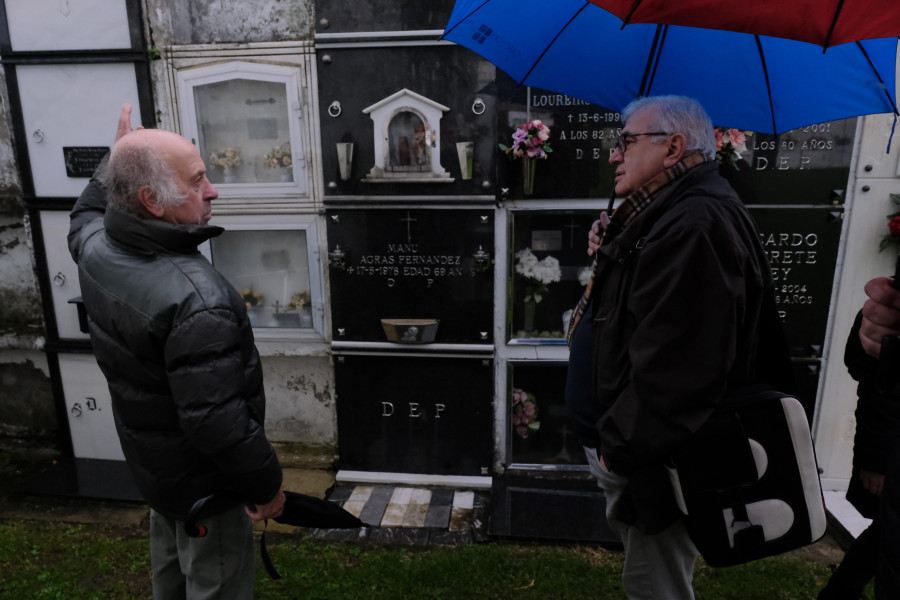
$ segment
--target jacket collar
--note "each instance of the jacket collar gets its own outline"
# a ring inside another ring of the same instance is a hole
[[[667,209],[672,199],[679,197],[678,191],[711,173],[718,173],[718,163],[706,159],[699,153],[691,155],[652,179],[646,184],[624,199],[611,216],[611,228],[615,222],[618,226],[611,231],[607,228],[606,234],[612,234],[601,247],[601,251],[614,258],[618,258],[622,250],[629,252],[638,244],[641,237],[646,234],[647,228],[644,224],[648,221],[654,222],[658,215]]]
[[[164,252],[180,253],[184,254],[196,252],[197,246],[206,241],[221,234],[225,230],[219,226],[199,225],[175,225],[156,219],[143,219],[134,214],[110,205],[104,216],[104,224],[108,236],[117,243],[141,253],[152,254]]]

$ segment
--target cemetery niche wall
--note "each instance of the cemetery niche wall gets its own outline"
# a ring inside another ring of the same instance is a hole
[[[494,114],[496,95],[491,93],[495,69],[467,50],[454,45],[393,46],[389,43],[361,48],[335,41],[333,47],[325,41],[319,44],[318,64],[322,160],[326,202],[353,201],[368,197],[389,197],[396,202],[442,199],[455,203],[494,198],[495,127]],[[390,65],[390,75],[380,65]]]
[[[330,209],[326,215],[328,238],[338,423],[341,469],[446,475],[488,475],[492,459],[493,386],[494,374],[492,335],[493,328],[494,218],[492,209],[375,208],[369,209]]]
[[[319,112],[334,353],[340,359],[389,355],[409,366],[436,353],[485,353],[490,355],[498,384],[482,392],[494,402],[494,476],[510,465],[583,465],[583,460],[565,435],[543,445],[536,433],[524,446],[514,430],[513,395],[539,359],[560,393],[542,390],[536,401],[541,415],[564,415],[563,388],[567,349],[563,337],[567,314],[581,295],[590,264],[585,241],[591,224],[608,205],[614,182],[614,167],[607,161],[623,127],[619,113],[547,90],[523,87],[472,53],[424,36],[429,23],[452,5],[411,8],[373,16],[372,24],[340,11],[341,1],[319,0],[316,11],[324,16],[317,26]],[[841,226],[841,216],[856,124],[854,119],[816,125],[775,136],[752,133],[738,150],[737,169],[724,164],[722,170],[756,218],[779,288],[779,306],[807,411],[814,406]],[[539,118],[551,131],[552,155],[536,162],[533,190],[526,194],[522,161],[502,152],[518,125]],[[557,262],[558,278],[539,287],[518,269],[520,261]],[[356,412],[339,407],[339,429],[342,446],[365,430]],[[352,366],[335,366],[338,397],[359,397],[363,383],[350,384]],[[368,463],[348,459],[347,465],[373,470],[413,468],[383,459]],[[421,25],[423,30],[396,32],[396,20]],[[482,252],[491,257],[490,275],[479,273]],[[504,276],[493,276],[495,253],[504,269]],[[442,237],[458,238],[460,245],[443,245]],[[382,15],[393,24],[377,32]],[[426,264],[441,255],[448,265]],[[414,229],[423,226],[432,233],[424,235]]]

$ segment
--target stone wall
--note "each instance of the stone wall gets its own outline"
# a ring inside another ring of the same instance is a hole
[[[5,73],[0,66],[0,448],[13,450],[56,448],[58,429],[46,358],[41,349],[45,340],[41,301],[36,275],[30,227],[23,200],[11,129]]]
[[[22,196],[20,167],[16,161],[16,142],[13,138],[5,76],[0,67],[0,448],[27,448],[56,452],[63,446],[57,422],[57,411],[46,356],[43,351],[46,336],[31,231]],[[147,48],[164,48],[173,45],[266,42],[309,39],[313,33],[313,1],[284,0],[140,0]],[[267,427],[271,439],[292,448],[314,449],[314,453],[332,457],[336,444],[333,380],[329,357],[273,356],[264,358],[269,409]],[[173,121],[162,60],[150,64],[157,126],[171,129]]]

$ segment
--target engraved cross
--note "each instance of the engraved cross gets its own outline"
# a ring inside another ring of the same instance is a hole
[[[417,219],[411,217],[408,210],[406,218],[401,219],[401,222],[406,222],[407,226],[407,243],[411,243],[411,222],[417,221]]]

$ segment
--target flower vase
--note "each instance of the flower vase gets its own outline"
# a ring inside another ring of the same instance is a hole
[[[537,303],[532,300],[526,300],[524,303],[524,323],[523,328],[526,333],[531,333],[534,329],[534,321]]]
[[[533,193],[535,175],[536,165],[536,160],[527,158],[522,158],[523,190],[524,195],[532,195]]]
[[[293,182],[293,167],[282,167],[281,172],[281,182]]]
[[[237,176],[233,173],[229,171],[223,174],[223,183],[230,184],[237,183]]]

